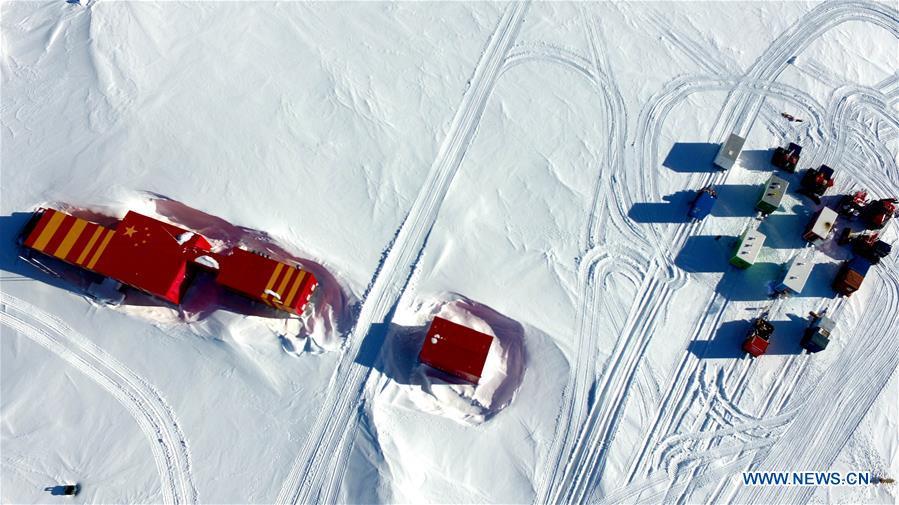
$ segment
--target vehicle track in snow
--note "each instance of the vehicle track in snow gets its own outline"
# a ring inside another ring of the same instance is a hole
[[[112,395],[129,413],[149,440],[156,468],[160,475],[162,496],[165,503],[197,503],[198,493],[192,481],[190,455],[185,438],[171,408],[153,386],[95,344],[55,317],[30,304],[5,293],[0,293],[0,303],[3,307],[0,317],[0,323],[35,342],[60,357]]]
[[[356,323],[349,336],[337,369],[332,377],[325,401],[313,425],[311,433],[297,457],[276,499],[277,503],[302,503],[321,502],[334,486],[326,481],[335,470],[331,465],[353,443],[346,435],[354,430],[357,412],[364,387],[371,369],[355,361],[364,339],[378,323],[388,323],[393,309],[405,289],[423,250],[444,198],[473,137],[506,57],[515,39],[528,6],[526,2],[514,2],[507,7],[480,60],[428,175],[382,264],[363,303]]]
[[[597,240],[598,230],[610,225],[639,244],[644,240],[638,228],[627,217],[627,202],[615,197],[613,186],[622,167],[627,118],[622,97],[612,78],[612,72],[597,40],[598,36],[587,14],[582,9],[581,16],[590,39],[591,58],[584,57],[565,49],[545,44],[526,46],[517,46],[507,61],[508,68],[531,61],[545,61],[565,66],[582,75],[592,84],[603,101],[609,117],[610,133],[607,143],[608,158],[598,173],[594,188],[588,222],[582,244],[586,251],[578,262],[578,305],[574,353],[575,359],[566,387],[562,395],[562,409],[544,466],[546,472],[538,472],[535,499],[538,503],[546,501],[550,483],[554,481],[561,466],[561,458],[569,451],[573,441],[569,436],[572,427],[579,426],[587,409],[588,389],[596,370],[598,313],[606,301],[601,287],[611,274],[620,273],[638,285],[642,282],[639,278],[647,260],[638,249]]]
[[[723,138],[730,130],[746,136],[757,115],[765,96],[770,95],[769,90],[780,86],[772,81],[783,67],[771,66],[770,76],[762,72],[756,72],[757,78],[753,81],[741,80],[737,82],[737,89],[729,95],[722,116],[726,118],[724,122],[719,118],[718,127],[714,130],[719,137]],[[573,484],[577,487],[577,481],[582,480],[585,474],[591,475],[591,480],[597,480],[600,476],[604,459],[601,449],[609,444],[614,430],[607,427],[615,425],[607,424],[604,430],[607,434],[603,437],[604,442],[592,444],[598,448],[595,452],[601,454],[596,458],[597,464],[582,465],[580,460],[576,464],[569,463],[570,467],[578,468],[579,477],[575,478]],[[645,193],[656,194],[653,185],[654,179],[651,175],[651,168],[658,164],[652,163],[643,163],[641,172],[648,183],[640,186]],[[677,227],[673,232],[672,237],[665,242],[674,244],[673,251],[679,246],[691,232],[689,225]],[[657,161],[658,147],[658,135],[645,135],[645,130],[641,130],[642,139],[652,139],[649,149],[643,153],[654,161]],[[856,18],[859,13],[838,11],[837,13],[827,15],[827,22],[832,22],[832,27],[851,18]],[[573,496],[558,496],[552,501],[579,501],[589,493],[590,483],[581,486],[582,490]],[[618,400],[611,415],[618,417],[623,401],[623,391],[617,395]],[[664,122],[658,120],[658,112],[653,113],[651,110],[645,117],[655,120],[651,123],[658,127]],[[756,100],[752,91],[757,92],[762,98],[755,110],[747,105]],[[711,176],[712,183],[720,183],[726,175]],[[733,97],[738,91],[742,91],[742,107]],[[788,42],[796,42],[802,36],[794,36],[785,40]],[[814,102],[812,100],[800,101],[798,105],[807,105]],[[638,354],[642,354],[645,344],[637,346]],[[677,102],[669,101],[667,110]],[[691,83],[680,83],[682,87],[688,87]],[[624,373],[633,374],[633,368]],[[846,14],[844,18],[840,19],[840,13]],[[808,44],[812,41],[806,39],[804,44]],[[651,121],[646,121],[644,125],[649,125]],[[776,50],[784,50],[781,46]]]

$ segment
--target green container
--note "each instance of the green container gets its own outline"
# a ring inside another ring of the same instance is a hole
[[[765,240],[765,235],[754,229],[747,229],[740,237],[733,255],[730,259],[730,263],[735,266],[742,269],[748,268],[754,264],[761,250]]]

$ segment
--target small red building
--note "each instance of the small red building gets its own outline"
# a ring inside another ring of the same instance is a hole
[[[297,314],[301,314],[317,286],[318,282],[313,274],[297,266],[293,266],[249,251],[235,248],[216,257],[219,264],[219,272],[215,282],[227,288],[276,308]]]
[[[475,384],[479,382],[488,353],[493,340],[491,336],[439,317],[435,317],[430,327],[418,358],[421,362],[441,371]]]

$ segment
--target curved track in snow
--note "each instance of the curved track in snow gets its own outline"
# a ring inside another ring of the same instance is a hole
[[[355,362],[363,340],[375,324],[388,321],[395,305],[405,289],[419,259],[440,207],[477,128],[488,99],[500,74],[502,65],[514,42],[528,6],[526,2],[514,2],[506,9],[479,63],[426,180],[401,227],[376,276],[364,301],[357,321],[347,341],[348,348],[344,351],[323,405],[313,425],[310,435],[296,459],[276,499],[277,503],[307,503],[324,501],[336,486],[327,479],[332,475],[343,470],[331,467],[352,442],[347,433],[353,433],[357,421],[356,416],[365,383],[371,369]]]
[[[0,303],[3,307],[0,317],[0,323],[49,350],[67,362],[107,391],[130,413],[149,440],[155,464],[160,476],[164,503],[197,503],[198,493],[192,481],[190,456],[184,436],[170,407],[156,390],[144,379],[89,340],[55,317],[23,301],[4,293],[0,293]]]

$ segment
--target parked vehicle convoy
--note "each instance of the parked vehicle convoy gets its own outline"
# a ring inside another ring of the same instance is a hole
[[[104,277],[101,289],[94,283],[88,293],[117,291],[122,284],[173,304],[179,304],[195,273],[199,270],[213,272],[217,284],[279,310],[295,314],[302,313],[319,283],[312,273],[296,265],[274,260],[264,255],[238,248],[214,251],[209,241],[203,236],[162,221],[130,211],[112,227],[107,227],[52,209],[39,209],[20,234],[19,242],[29,253],[40,253]]]
[[[774,332],[774,327],[767,319],[767,312],[754,319],[746,338],[743,343],[742,347],[744,351],[755,357],[761,356],[766,352],[772,336]]]
[[[691,219],[698,220],[702,220],[710,214],[717,200],[718,196],[717,191],[711,186],[706,186],[698,191],[696,196],[692,202],[688,215]]]
[[[826,165],[821,165],[818,169],[808,168],[804,174],[801,180],[798,192],[808,197],[817,204],[821,203],[820,199],[828,189],[834,185],[833,173],[833,169]]]
[[[779,147],[775,148],[771,161],[774,166],[778,168],[792,173],[796,171],[796,168],[800,158],[802,147],[794,143],[790,143],[787,148]]]
[[[809,325],[805,330],[800,345],[810,353],[814,353],[822,351],[826,348],[829,343],[831,335],[836,325],[834,321],[826,316],[826,309],[820,313],[810,312],[811,321]]]

